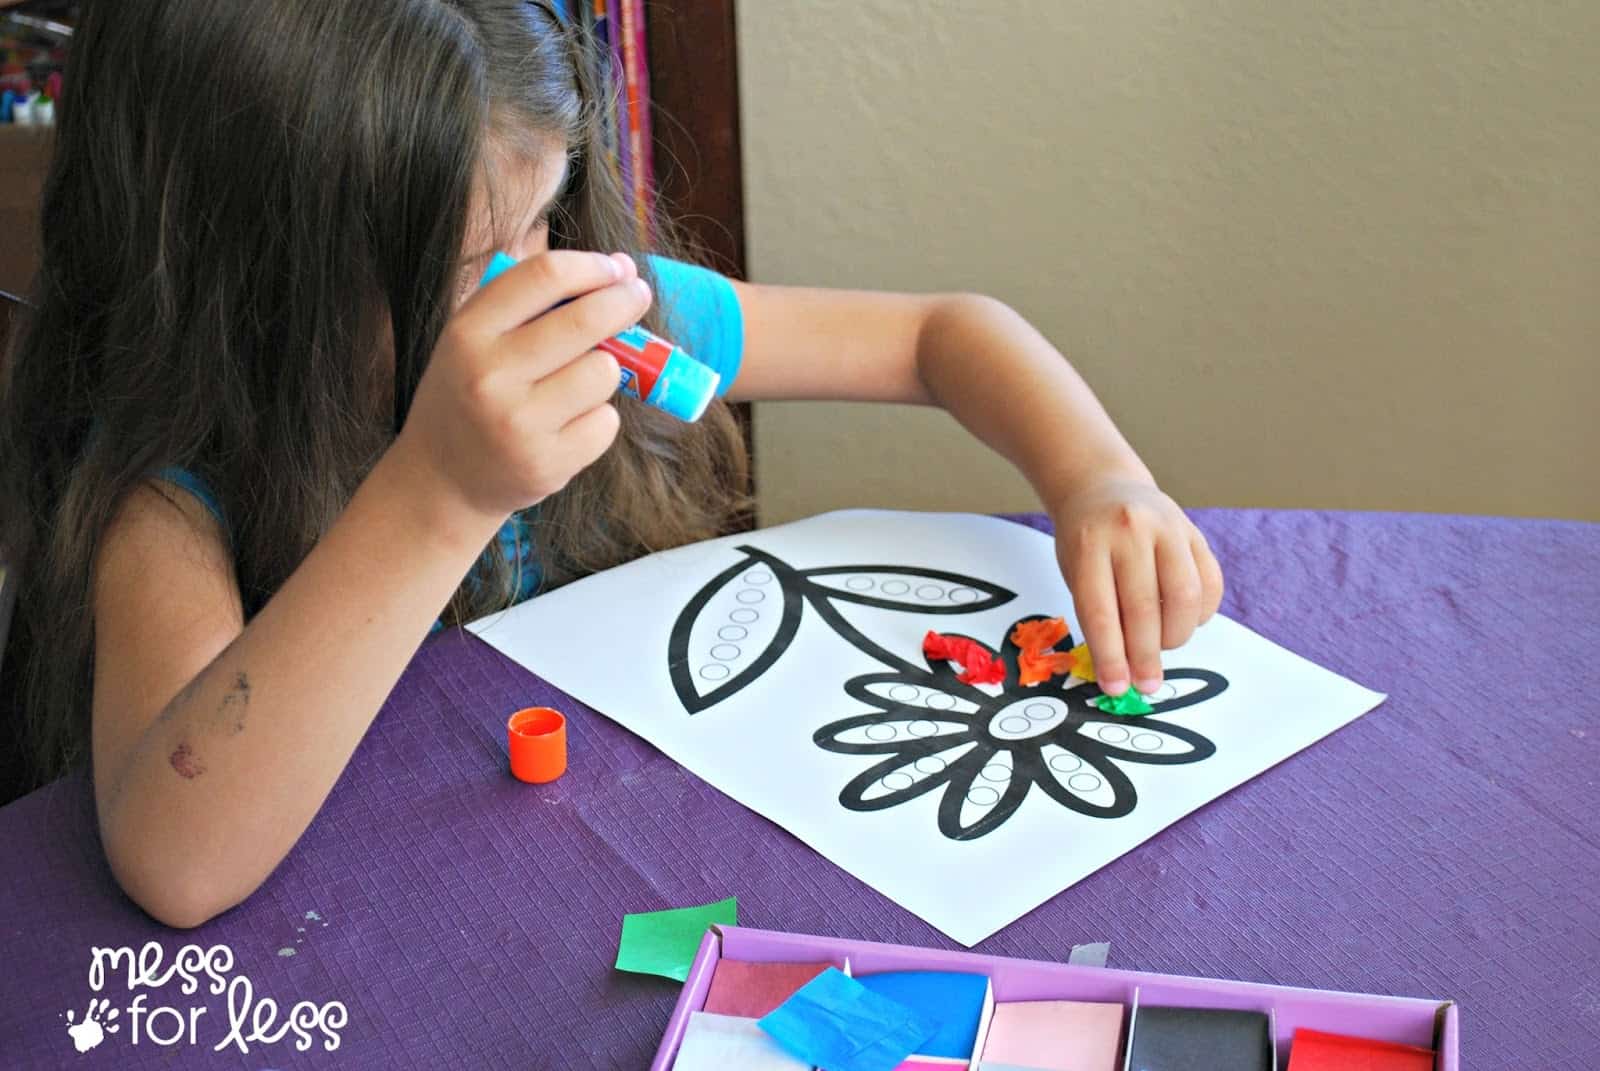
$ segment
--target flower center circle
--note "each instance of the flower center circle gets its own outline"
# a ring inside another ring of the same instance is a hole
[[[1018,699],[997,711],[990,719],[988,731],[991,736],[1001,741],[1015,741],[1029,739],[1051,732],[1066,721],[1069,713],[1067,705],[1059,699],[1044,697]]]

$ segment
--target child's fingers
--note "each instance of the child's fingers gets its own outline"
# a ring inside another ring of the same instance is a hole
[[[1101,553],[1082,556],[1073,572],[1073,596],[1084,638],[1090,649],[1100,687],[1108,694],[1119,695],[1128,690],[1129,680],[1115,581],[1109,557]]]
[[[616,358],[603,350],[591,350],[537,381],[532,388],[537,418],[545,428],[557,429],[565,426],[570,420],[608,401],[618,388],[622,374]]]
[[[1159,686],[1163,677],[1160,657],[1162,632],[1160,598],[1154,553],[1148,545],[1136,546],[1114,557],[1115,576],[1125,647],[1134,686],[1142,692],[1154,692]]]
[[[561,302],[616,283],[626,277],[623,259],[599,253],[557,249],[519,262],[468,298],[456,315],[461,328],[491,336],[498,336],[542,315]]]
[[[1201,584],[1201,608],[1199,623],[1203,624],[1217,613],[1224,591],[1224,583],[1221,568],[1203,535],[1196,531],[1191,535],[1190,543]]]
[[[594,349],[600,342],[636,324],[648,310],[651,298],[648,284],[635,277],[592,292],[508,333],[504,340],[509,352],[515,354],[524,375],[533,380],[542,379],[575,355]]]
[[[1159,592],[1161,612],[1161,642],[1163,649],[1174,649],[1187,641],[1200,621],[1203,594],[1200,574],[1191,547],[1180,536],[1176,538],[1161,538],[1156,547],[1156,565],[1159,576]]]
[[[604,403],[569,421],[561,430],[558,437],[574,472],[596,461],[615,440],[620,429],[620,416],[614,404]]]
[[[573,361],[528,389],[525,385],[514,389],[529,390],[528,402],[520,407],[510,431],[512,456],[520,457],[520,473],[526,491],[538,499],[560,490],[576,473],[599,457],[615,438],[619,416],[609,402],[616,390],[619,373],[615,358],[602,351],[593,351]]]

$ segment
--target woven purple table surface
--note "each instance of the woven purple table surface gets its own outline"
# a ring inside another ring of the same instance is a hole
[[[451,632],[424,645],[301,843],[249,902],[191,933],[153,924],[120,893],[102,860],[86,781],[72,776],[0,810],[0,1067],[483,1068],[645,1068],[676,1000],[676,983],[612,971],[621,914],[738,896],[744,925],[953,948],[948,939],[615,725],[566,698],[469,635]],[[1391,697],[1372,713],[1202,809],[982,943],[980,952],[1059,960],[1075,942],[1110,940],[1115,967],[1459,1000],[1466,1068],[1600,1068],[1600,668],[1600,525],[1396,515],[1201,510],[1196,515],[1229,575],[1225,612],[1277,642]],[[295,1037],[214,1051],[229,1033],[228,998],[166,986],[132,991],[115,971],[97,995],[88,984],[91,947],[139,946],[153,939],[170,955],[187,943],[228,946],[254,997],[278,1002],[277,1023],[297,1000],[348,1006],[337,1051],[295,1049]],[[523,786],[507,774],[505,718],[532,703],[568,710],[571,770],[552,786]],[[67,1031],[96,995],[109,999],[121,1029],[81,1055]],[[132,1045],[130,1004],[173,1007]],[[194,1043],[158,1044],[190,1010],[200,1008]]]

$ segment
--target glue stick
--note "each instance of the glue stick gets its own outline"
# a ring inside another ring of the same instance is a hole
[[[640,326],[636,325],[599,343],[598,347],[614,355],[621,368],[621,391],[686,422],[698,421],[714,397],[720,380],[719,374],[684,351]],[[518,262],[505,253],[495,253],[478,285],[484,286]]]

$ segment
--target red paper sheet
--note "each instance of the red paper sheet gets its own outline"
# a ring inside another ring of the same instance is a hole
[[[1363,1039],[1298,1028],[1294,1034],[1287,1071],[1434,1071],[1435,1055],[1433,1051],[1400,1044]]]
[[[773,963],[745,962],[723,959],[718,962],[703,1010],[712,1013],[746,1018],[759,1019],[769,1014],[808,982],[831,965],[827,963]]]

